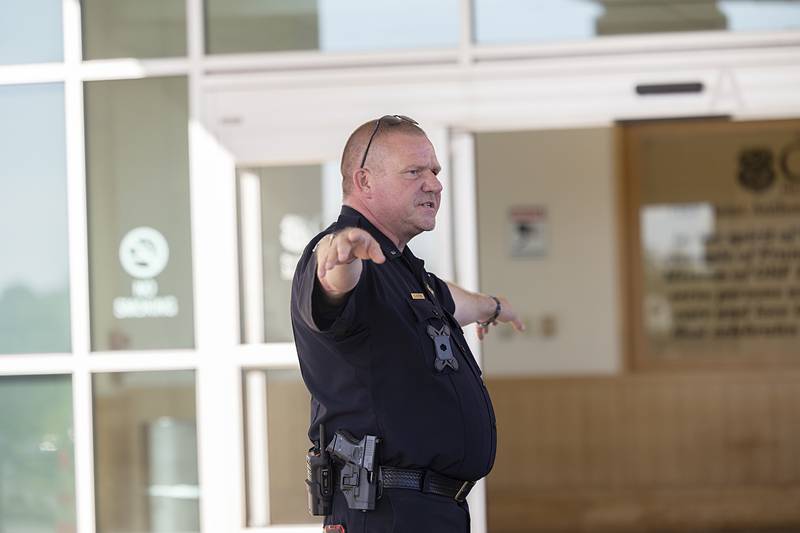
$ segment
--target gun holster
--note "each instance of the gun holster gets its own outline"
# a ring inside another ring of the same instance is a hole
[[[379,473],[377,452],[380,440],[377,436],[365,435],[360,441],[346,431],[341,430],[336,432],[333,439],[327,447],[327,451],[341,464],[339,468],[339,486],[345,498],[350,509],[366,511],[374,510],[378,499]]]

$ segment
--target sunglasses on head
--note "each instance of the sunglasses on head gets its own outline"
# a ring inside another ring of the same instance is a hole
[[[418,126],[418,122],[411,118],[403,115],[385,115],[376,120],[376,123],[368,142],[361,162],[360,168],[363,168],[372,142],[377,133],[381,123],[386,123],[387,126],[394,126],[404,122],[404,121]]]

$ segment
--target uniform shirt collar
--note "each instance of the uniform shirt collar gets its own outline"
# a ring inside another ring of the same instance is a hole
[[[369,221],[365,216],[355,209],[347,205],[343,205],[338,220],[338,224],[340,228],[349,227],[357,227],[365,230],[377,240],[387,260],[394,260],[399,258],[406,252],[412,256],[407,244],[401,253],[393,242]]]

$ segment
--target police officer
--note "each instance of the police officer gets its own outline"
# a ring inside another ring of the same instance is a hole
[[[345,495],[349,481],[334,476],[332,509],[324,521],[329,531],[353,533],[414,532],[469,532],[469,513],[465,498],[475,481],[487,475],[492,468],[496,447],[496,428],[492,405],[480,371],[466,343],[461,326],[477,322],[480,339],[494,323],[509,322],[520,332],[524,326],[506,298],[469,292],[426,271],[422,260],[414,256],[407,244],[416,234],[434,229],[443,187],[437,177],[441,168],[430,140],[414,120],[400,115],[388,115],[362,125],[353,132],[345,146],[341,163],[344,203],[338,220],[310,241],[298,263],[293,282],[291,314],[302,374],[312,397],[309,437],[318,447],[320,423],[329,435],[344,430],[357,439],[370,435],[379,437],[375,478],[379,495],[373,511],[352,510]]]

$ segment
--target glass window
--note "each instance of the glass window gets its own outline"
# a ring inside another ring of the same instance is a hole
[[[411,0],[400,2],[389,0],[375,0],[368,2],[357,0],[267,0],[260,2],[245,0],[207,0],[207,52],[212,53],[234,53],[291,50],[352,51],[361,50],[400,49],[428,47],[454,47],[459,42],[459,0],[445,0],[434,2]]]
[[[239,242],[241,343],[256,344],[266,342],[291,342],[293,338],[289,308],[292,280],[296,265],[306,245],[320,231],[337,220],[342,204],[341,176],[338,161],[330,161],[320,165],[307,165],[241,168],[238,173]],[[426,268],[441,275],[447,265],[446,254],[441,254],[443,235],[437,230],[419,235],[411,243],[414,254],[426,261]]]
[[[84,59],[177,57],[186,55],[186,2],[182,0],[82,0]]]
[[[0,86],[0,214],[0,245],[3,251],[0,263],[0,353],[70,352],[69,284],[64,101],[63,84],[38,85]]]
[[[199,497],[196,426],[195,379],[193,371],[105,373],[93,377],[97,533],[199,532]]]
[[[728,20],[728,28],[733,31],[755,31],[784,30],[800,28],[800,0],[780,0],[776,1],[752,0],[720,0],[719,6]]]
[[[72,421],[72,396],[70,378],[66,376],[16,376],[0,378],[0,473],[0,532],[43,533],[75,531],[74,452]]]
[[[137,80],[87,82],[85,93],[92,333],[92,347],[95,351],[183,348],[193,348],[193,314],[189,191],[187,83],[185,78],[150,78]]]
[[[239,185],[241,292],[243,324],[242,339],[245,343],[273,342],[288,342],[293,339],[290,318],[288,311],[294,269],[303,250],[312,237],[337,218],[341,199],[341,177],[331,164],[301,166],[249,168],[239,170]],[[261,289],[252,290],[261,283]],[[257,263],[253,265],[252,258],[256,258]]]
[[[19,64],[26,63],[63,62],[62,0],[0,0],[0,64]]]
[[[664,2],[652,2],[644,0],[605,0],[599,1],[573,0],[474,0],[475,20],[475,38],[478,43],[496,44],[588,39],[600,35],[719,30],[740,31],[757,31],[800,28],[800,0],[773,1],[739,0],[688,0]]]
[[[298,481],[298,472],[306,471],[304,453],[311,445],[307,435],[308,428],[310,397],[298,370],[265,370],[256,369],[246,371],[244,389],[245,395],[246,423],[248,526],[257,527],[273,524],[292,524],[317,522],[321,520],[309,515],[304,483]]]

